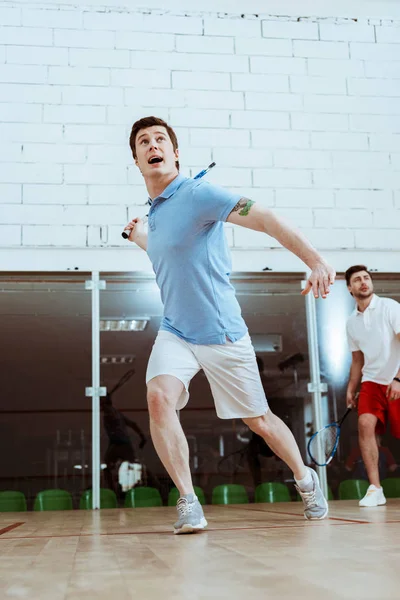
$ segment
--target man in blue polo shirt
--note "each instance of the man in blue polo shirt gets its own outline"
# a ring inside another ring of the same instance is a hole
[[[186,178],[179,173],[178,143],[174,130],[164,121],[155,117],[147,117],[136,122],[132,127],[130,145],[135,162],[143,175],[151,203],[147,232],[141,219],[133,219],[126,227],[130,240],[146,250],[152,263],[164,306],[164,316],[150,357],[146,376],[151,435],[156,451],[180,493],[177,505],[178,519],[174,526],[175,533],[189,533],[203,529],[207,524],[202,508],[194,492],[189,465],[188,445],[176,413],[188,402],[190,381],[199,370],[203,370],[210,384],[218,416],[224,419],[242,418],[251,430],[260,435],[277,455],[292,469],[299,493],[304,501],[306,519],[324,519],[328,512],[328,506],[320,488],[317,473],[305,466],[294,438],[287,426],[270,411],[264,393],[253,347],[230,280],[231,262],[223,228],[226,221],[270,235],[305,262],[312,271],[303,294],[313,290],[315,297],[326,297],[336,274],[299,231],[290,227],[271,211],[247,199],[201,180]]]

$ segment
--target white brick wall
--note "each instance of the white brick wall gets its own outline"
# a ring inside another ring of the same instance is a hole
[[[348,23],[320,23],[319,27],[320,37],[321,40],[339,41],[345,41],[352,42],[356,41],[361,42],[375,42],[375,28],[370,25],[363,25],[353,22]],[[379,40],[383,42],[388,40]]]
[[[87,242],[87,226],[40,226],[22,225],[22,245],[30,247],[46,246],[67,247],[79,247],[86,246]]]
[[[319,40],[318,23],[294,22],[289,22],[273,20],[263,21],[262,29],[264,37],[271,38],[286,38],[292,40]]]
[[[21,203],[22,199],[22,185],[18,184],[0,184],[0,197],[3,204],[6,200],[8,204],[13,203],[17,203],[17,204]]]
[[[0,237],[3,246],[21,246],[22,238],[22,227],[19,225],[9,225],[5,226],[0,224]]]
[[[257,55],[267,56],[276,58],[281,56],[286,57],[292,57],[292,45],[290,40],[274,39],[273,40],[260,38],[247,38],[236,37],[234,40],[236,53],[242,55],[248,55],[254,57],[252,60],[257,61]],[[254,66],[254,62],[250,63]]]
[[[293,40],[293,48],[294,56],[309,58],[340,59],[345,59],[349,58],[349,45],[344,42],[306,41]]]
[[[324,60],[320,58],[309,58],[307,61],[309,75],[317,76],[338,77],[348,76],[359,77],[365,77],[365,70],[368,65],[361,60],[336,60],[332,59],[328,60]]]
[[[68,65],[68,49],[64,48],[60,48],[35,46],[16,46],[9,44],[6,48],[6,60],[7,64],[38,65]]]
[[[21,25],[21,10],[17,7],[14,8],[10,7],[0,7],[0,24],[9,26],[14,25]]]
[[[119,233],[129,217],[146,214],[146,191],[141,177],[133,165],[127,139],[133,120],[151,113],[166,118],[176,129],[180,141],[182,172],[192,175],[214,159],[217,164],[208,179],[262,202],[300,227],[321,250],[400,250],[400,21],[340,18],[294,17],[202,11],[201,4],[190,12],[127,8],[52,2],[35,6],[27,0],[9,0],[0,13],[0,247],[75,247],[126,246]],[[228,228],[229,243],[239,251],[278,246],[267,236],[240,228]]]
[[[250,69],[252,73],[260,73],[277,74],[282,76],[279,78],[272,79],[272,81],[279,82],[284,81],[286,87],[287,79],[286,75],[290,75],[295,74],[302,75],[307,73],[307,63],[306,59],[293,57],[287,58],[281,58],[280,56],[268,57],[252,56],[250,59]],[[267,91],[269,90],[264,88],[269,78],[263,77],[263,86],[262,91]],[[275,89],[272,91],[281,91]],[[276,45],[276,40],[273,41]],[[281,75],[283,72],[285,76]]]
[[[192,73],[188,71],[174,71],[172,74],[172,88],[178,90],[231,90],[231,81],[230,74],[226,73],[216,73],[202,72],[201,77],[196,73]]]

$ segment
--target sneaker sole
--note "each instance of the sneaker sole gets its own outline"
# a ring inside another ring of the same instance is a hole
[[[195,533],[202,530],[206,528],[208,524],[205,518],[202,518],[199,524],[195,525],[187,524],[183,525],[181,528],[177,529],[174,528],[174,534],[184,534]]]
[[[359,507],[364,508],[374,508],[379,506],[383,506],[386,505],[386,499],[385,502],[381,502],[377,504],[371,505],[364,505],[359,503]]]

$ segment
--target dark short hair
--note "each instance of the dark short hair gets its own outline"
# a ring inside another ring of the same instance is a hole
[[[167,122],[160,118],[153,116],[149,116],[138,120],[133,124],[129,140],[129,144],[132,152],[133,158],[136,159],[137,158],[136,147],[136,139],[137,135],[140,130],[154,126],[161,126],[166,129],[173,146],[175,152],[178,148],[178,142],[177,137],[174,131],[171,126],[169,126]],[[176,166],[179,171],[179,163],[180,162],[176,161]]]
[[[345,273],[345,277],[347,286],[349,286],[352,275],[358,272],[365,271],[371,276],[370,272],[369,272],[367,267],[364,265],[354,265],[347,269]]]

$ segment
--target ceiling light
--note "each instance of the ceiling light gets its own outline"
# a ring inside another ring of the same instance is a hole
[[[143,331],[148,323],[148,319],[101,319],[100,322],[100,331],[118,331],[122,332]]]
[[[133,363],[135,359],[135,355],[103,355],[100,357],[100,361],[102,365],[110,365],[131,364]]]

